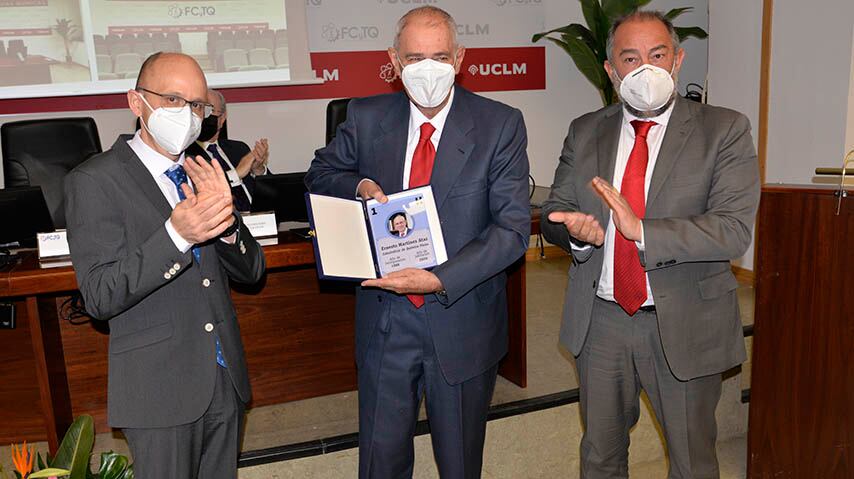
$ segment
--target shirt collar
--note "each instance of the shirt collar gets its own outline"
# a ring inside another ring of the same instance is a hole
[[[644,121],[653,121],[658,125],[666,127],[672,114],[676,102],[675,99],[666,110],[658,116],[646,118],[641,118],[637,117],[631,113],[624,107],[623,110],[623,125],[629,125],[629,128],[633,130],[631,126],[631,121],[637,120]]]
[[[154,178],[158,178],[177,164],[183,166],[185,158],[183,151],[176,161],[162,155],[145,143],[141,138],[140,131],[137,131],[133,138],[127,142],[128,144]]]
[[[410,140],[414,137],[415,133],[420,131],[420,126],[425,122],[430,122],[436,130],[433,134],[440,138],[454,99],[454,87],[452,87],[446,104],[432,119],[428,119],[410,99],[410,109],[409,136]]]
[[[217,145],[218,148],[218,141],[212,141],[214,142],[208,141],[196,141],[196,142],[203,150],[207,150],[210,144]]]

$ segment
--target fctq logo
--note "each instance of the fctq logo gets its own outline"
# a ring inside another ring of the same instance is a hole
[[[506,63],[497,63],[495,64],[488,64],[472,65],[468,68],[468,72],[472,75],[490,76],[525,75],[527,74],[527,63],[514,63],[510,64]]]
[[[184,16],[191,17],[200,17],[213,16],[216,14],[216,10],[214,6],[186,6],[184,7],[174,4],[169,7],[168,12],[169,16],[177,19]]]
[[[506,6],[529,5],[541,5],[543,0],[493,0],[491,1],[500,7]]]
[[[457,26],[457,36],[479,36],[483,35],[485,36],[490,34],[490,24],[459,24],[458,22]]]
[[[328,23],[322,27],[322,37],[329,42],[333,43],[339,40],[356,40],[377,39],[379,35],[379,28],[375,26],[343,26],[339,27],[332,23]]]

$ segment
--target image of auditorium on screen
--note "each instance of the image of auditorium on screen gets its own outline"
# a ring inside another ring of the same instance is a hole
[[[285,0],[209,0],[205,2],[190,1],[128,0],[0,0],[0,87],[135,79],[144,60],[154,52],[181,52],[193,56],[208,75],[250,71],[283,70],[289,68]]]

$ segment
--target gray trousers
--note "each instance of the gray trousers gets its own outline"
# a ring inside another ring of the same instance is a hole
[[[414,458],[413,438],[422,396],[426,398],[426,406],[435,459],[441,479],[473,479],[481,477],[482,458],[485,436],[487,414],[497,375],[497,365],[461,384],[451,385],[446,382],[436,356],[425,308],[415,309],[405,297],[391,298],[389,327],[385,331],[378,327],[370,341],[369,350],[358,372],[359,394],[359,479],[403,479],[412,477]]]
[[[237,475],[237,462],[240,446],[240,434],[244,418],[245,406],[238,396],[226,369],[217,366],[218,373],[211,404],[201,418],[189,424],[160,428],[124,428],[123,432],[128,442],[133,459],[135,478],[140,479],[235,479]]]
[[[576,362],[580,385],[580,406],[585,429],[581,444],[581,478],[628,478],[629,430],[638,422],[640,408],[639,397],[641,388],[647,393],[656,416],[664,432],[670,463],[669,479],[702,479],[719,477],[715,446],[717,433],[715,410],[721,394],[721,374],[682,381],[673,376],[666,361],[661,343],[656,313],[639,311],[630,318],[620,306],[597,298],[594,305],[588,337]]]

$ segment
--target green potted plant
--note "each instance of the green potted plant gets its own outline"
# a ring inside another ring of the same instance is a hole
[[[618,98],[608,77],[603,65],[607,58],[606,43],[609,30],[615,20],[648,4],[652,0],[580,0],[586,26],[578,23],[573,23],[544,32],[535,34],[532,38],[532,42],[536,42],[544,38],[560,46],[572,59],[579,71],[599,90],[604,106],[617,102]],[[680,41],[688,37],[707,38],[707,32],[699,27],[674,27]],[[671,9],[664,15],[671,21],[683,13],[692,10],[692,6]]]
[[[20,448],[12,447],[16,479],[34,479],[45,478],[68,479],[134,479],[133,466],[126,456],[110,451],[101,454],[98,471],[94,473],[90,471],[90,459],[94,442],[94,422],[92,416],[82,415],[77,418],[68,429],[58,449],[55,457],[43,460],[39,453],[35,463],[32,450],[27,448],[26,443]],[[9,479],[5,473],[0,465],[0,478]]]
[[[71,48],[72,42],[77,42],[82,41],[82,35],[81,30],[68,19],[62,18],[64,19],[56,19],[56,23],[52,28],[63,40],[67,57],[65,59],[66,63],[72,63]]]

